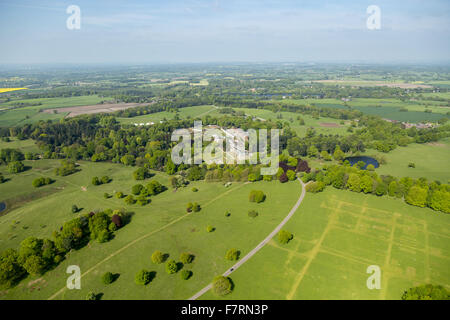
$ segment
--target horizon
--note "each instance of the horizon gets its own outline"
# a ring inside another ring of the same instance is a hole
[[[0,65],[83,64],[130,65],[198,64],[280,63],[383,64],[450,64],[450,43],[446,39],[450,29],[450,3],[444,0],[422,1],[411,1],[406,5],[401,1],[362,1],[356,4],[351,1],[277,1],[267,0],[223,1],[219,0],[159,1],[144,2],[136,0],[128,1],[41,1],[39,5],[29,0],[19,0],[14,2],[0,1],[0,38],[4,47],[0,54]],[[369,30],[366,23],[369,17],[367,10],[371,4],[380,8],[380,30]],[[71,4],[80,7],[80,29],[69,30],[66,25],[70,15],[66,11]]]

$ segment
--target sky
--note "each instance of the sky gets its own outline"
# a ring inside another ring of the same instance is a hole
[[[0,0],[0,64],[76,63],[137,64],[168,63],[255,62],[344,62],[387,63],[450,63],[450,0],[333,0],[164,0],[69,0]],[[70,15],[66,11],[71,4],[80,7],[80,29],[68,30],[66,23]],[[367,7],[375,4],[380,10],[380,29],[370,30],[367,26],[368,15]]]

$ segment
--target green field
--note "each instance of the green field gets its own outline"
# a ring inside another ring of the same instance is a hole
[[[296,213],[284,228],[294,234],[294,239],[286,245],[281,245],[274,239],[250,260],[231,275],[235,287],[234,292],[225,299],[400,299],[403,291],[413,286],[429,283],[440,284],[450,289],[450,244],[449,240],[450,224],[447,215],[430,210],[408,206],[401,201],[385,197],[381,198],[374,196],[329,188],[320,194],[307,194],[304,201]],[[366,285],[367,278],[371,275],[365,272],[369,265],[378,265],[381,269],[381,290],[369,290]],[[207,292],[201,299],[216,299],[212,292]]]
[[[53,177],[56,183],[38,189],[53,191],[50,195],[27,202],[19,203],[19,207],[0,217],[0,249],[17,248],[22,240],[29,236],[50,237],[52,232],[74,216],[70,209],[73,203],[83,209],[81,214],[97,209],[116,209],[124,207],[134,212],[131,223],[118,231],[110,242],[102,244],[94,242],[79,250],[70,252],[61,264],[41,277],[30,277],[22,281],[17,287],[1,293],[3,299],[47,299],[58,293],[54,299],[83,299],[90,290],[104,294],[103,299],[186,299],[211,281],[213,277],[229,268],[233,263],[224,259],[226,250],[234,247],[241,251],[241,257],[255,247],[285,217],[300,195],[302,189],[297,181],[283,184],[277,182],[235,183],[227,189],[220,183],[197,182],[175,192],[171,188],[158,196],[152,197],[152,202],[143,207],[137,205],[127,206],[124,201],[115,198],[103,199],[103,192],[123,191],[127,194],[136,182],[131,178],[134,168],[114,164],[81,162],[81,171],[66,177],[53,176],[53,167],[59,163],[53,160],[39,160],[34,162],[24,161],[34,168],[15,176],[7,175],[10,180],[0,186],[0,192],[3,200],[35,192],[31,186],[32,180],[40,175]],[[163,265],[152,265],[150,257],[154,250],[161,250],[177,261],[181,252],[190,251],[196,256],[194,262],[185,268],[193,271],[193,277],[187,281],[181,280],[179,274],[167,275]],[[74,264],[80,266],[83,276],[81,290],[63,290],[67,278],[66,267]],[[135,273],[144,268],[157,273],[155,279],[146,287],[137,286],[133,281]],[[260,205],[248,202],[248,193],[254,189],[264,190],[268,199]],[[99,278],[107,271],[120,274],[119,279],[110,286],[103,285]],[[92,176],[109,175],[114,181],[105,185],[93,187],[90,183]],[[201,204],[202,209],[199,213],[186,214],[185,205],[192,200]],[[158,174],[153,178],[168,186],[168,175]],[[259,211],[259,217],[252,219],[246,215],[251,208]],[[209,224],[217,229],[211,234],[205,230]],[[195,193],[190,190],[194,186],[200,190]],[[224,217],[227,210],[231,212],[231,217]],[[0,167],[0,171],[5,172],[4,167]]]
[[[172,112],[164,111],[151,114],[133,117],[131,118],[117,118],[118,121],[123,124],[144,124],[152,122],[156,123],[160,121],[174,119],[176,113]],[[207,105],[202,106],[196,106],[183,108],[179,109],[178,114],[181,119],[188,117],[194,118],[199,117],[199,118],[207,115],[214,116],[220,115],[215,106]]]
[[[236,108],[235,111],[241,111],[248,115],[266,120],[270,119],[275,121],[277,120],[284,121],[288,122],[290,127],[301,137],[305,136],[307,128],[314,128],[318,134],[338,134],[343,135],[348,134],[347,130],[349,123],[341,124],[339,120],[324,117],[320,117],[320,119],[315,119],[308,115],[298,113],[288,112],[281,112],[275,113],[269,110],[262,109],[242,108]],[[297,118],[299,116],[304,120],[305,124],[301,126]],[[328,127],[323,124],[325,123],[330,124],[334,124],[336,127]],[[282,119],[276,119],[280,114],[282,115]]]
[[[73,106],[95,105],[102,101],[109,99],[95,95],[90,96],[83,96],[59,98],[41,98],[37,99],[15,100],[3,103],[0,104],[0,127],[16,126],[41,120],[54,120],[62,118],[67,114],[65,113],[52,114],[40,112],[39,110],[52,108],[75,107]],[[28,106],[12,109],[12,108],[19,103],[40,103],[40,105],[32,106]]]
[[[378,153],[387,159],[386,165],[382,165],[376,170],[378,174],[389,174],[398,177],[409,177],[416,178],[425,177],[430,180],[437,180],[443,183],[448,183],[450,180],[450,173],[449,169],[450,159],[450,137],[434,143],[420,144],[411,144],[406,147],[399,147],[388,153]],[[415,164],[415,168],[409,168],[408,165],[411,162]],[[373,155],[373,152],[366,153]]]
[[[446,116],[450,109],[445,102],[435,101],[428,101],[424,100],[418,101],[406,101],[404,102],[396,99],[355,98],[347,102],[335,99],[310,99],[290,100],[291,103],[302,105],[313,105],[320,107],[346,109],[351,108],[362,112],[365,114],[379,116],[383,118],[414,123],[428,121],[434,122]],[[431,110],[431,113],[425,113],[426,109]],[[399,111],[403,108],[409,111]]]

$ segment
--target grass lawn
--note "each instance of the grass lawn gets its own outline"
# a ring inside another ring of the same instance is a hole
[[[450,289],[450,244],[449,239],[450,225],[449,216],[427,209],[410,206],[400,200],[339,190],[329,187],[323,193],[315,194],[308,193],[296,213],[284,228],[294,234],[294,239],[286,245],[282,245],[274,239],[246,263],[234,272],[231,277],[235,286],[233,292],[225,299],[400,299],[403,291],[413,286],[429,283],[440,284]],[[366,272],[369,265],[378,265],[381,269],[381,290],[369,290],[365,284],[369,276]],[[208,292],[200,299],[216,299],[212,292]]]
[[[411,144],[406,147],[398,147],[394,150],[388,153],[379,153],[387,159],[387,164],[381,166],[376,170],[378,174],[390,174],[397,177],[409,177],[416,178],[425,177],[429,180],[437,180],[443,183],[450,183],[450,177],[449,165],[450,161],[450,137],[434,143],[420,144]],[[409,168],[408,165],[411,162],[415,164],[415,168]],[[368,154],[374,155],[369,150]]]
[[[14,137],[12,137],[10,142],[7,142],[0,140],[0,150],[3,149],[9,148],[14,149],[20,149],[23,153],[30,152],[38,152],[40,151],[34,140],[30,139],[22,140],[20,140]]]
[[[225,252],[232,247],[241,251],[241,257],[256,246],[287,214],[299,197],[301,190],[299,182],[282,184],[278,182],[234,183],[227,189],[220,183],[195,182],[175,192],[172,188],[152,198],[152,203],[142,207],[137,205],[127,206],[121,198],[103,199],[103,193],[121,191],[129,195],[132,185],[138,183],[132,179],[133,168],[116,164],[80,162],[80,172],[64,177],[55,177],[52,170],[58,161],[39,160],[32,163],[33,169],[11,177],[9,181],[0,185],[0,193],[9,197],[20,192],[32,191],[31,182],[37,175],[50,176],[56,180],[55,184],[38,189],[60,188],[56,193],[25,203],[0,218],[0,250],[17,247],[26,236],[49,237],[54,230],[58,230],[62,223],[76,216],[70,210],[73,203],[83,209],[80,214],[97,209],[117,209],[123,207],[134,213],[131,223],[115,233],[115,238],[107,243],[101,244],[94,242],[79,250],[70,252],[61,264],[41,277],[30,277],[22,281],[17,287],[0,293],[1,299],[83,299],[90,290],[103,294],[103,299],[186,299],[209,283],[215,275],[222,273],[234,263],[224,259]],[[192,278],[186,281],[180,278],[180,274],[168,275],[162,265],[153,265],[149,258],[154,250],[160,250],[178,262],[181,252],[191,252],[196,256],[193,263],[183,267],[193,272]],[[67,278],[66,269],[68,265],[79,265],[82,273],[82,290],[64,290]],[[141,268],[156,272],[156,276],[150,284],[144,287],[134,284],[134,276]],[[255,189],[264,191],[267,197],[265,203],[257,204],[248,202],[248,193]],[[107,270],[121,275],[116,282],[108,286],[102,285],[100,278]],[[95,186],[90,184],[92,176],[109,175],[114,180],[107,185]],[[203,209],[197,213],[186,214],[186,203],[197,201]],[[153,178],[168,186],[168,175],[159,173]],[[247,217],[247,211],[254,208],[260,215],[255,218]],[[216,228],[214,232],[208,233],[205,228],[210,225]],[[230,217],[224,216],[228,209],[231,213]],[[198,188],[198,192],[191,191],[194,186]]]

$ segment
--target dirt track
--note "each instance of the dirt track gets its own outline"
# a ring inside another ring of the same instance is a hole
[[[149,105],[151,103],[119,103],[115,104],[103,104],[83,106],[73,107],[58,108],[46,109],[42,112],[49,113],[64,113],[68,113],[67,117],[74,117],[79,115],[86,114],[106,113],[118,111],[136,107]]]

